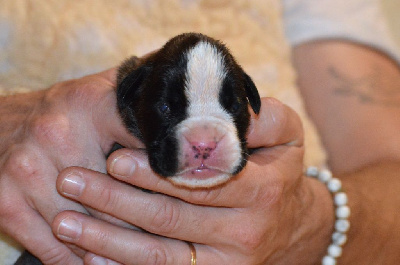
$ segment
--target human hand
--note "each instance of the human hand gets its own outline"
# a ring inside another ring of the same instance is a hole
[[[53,231],[60,239],[81,247],[99,256],[87,253],[84,260],[90,265],[94,258],[106,257],[111,264],[190,264],[190,251],[185,241],[193,242],[197,252],[197,264],[313,264],[318,262],[323,255],[329,242],[333,221],[333,208],[329,193],[324,186],[317,181],[302,177],[303,163],[303,130],[298,116],[290,109],[274,99],[263,99],[261,112],[258,118],[253,116],[248,138],[249,147],[258,148],[249,158],[248,164],[241,173],[225,185],[211,189],[199,189],[193,190],[176,187],[166,180],[155,175],[149,168],[147,158],[143,152],[124,149],[118,150],[108,158],[108,172],[122,182],[116,181],[104,174],[81,168],[74,167],[63,171],[57,182],[57,189],[64,195],[137,226],[148,232],[131,230],[113,225],[76,212],[69,211],[58,214],[53,225]],[[68,181],[71,177],[80,180],[81,187],[77,188]],[[123,182],[158,192],[158,194],[147,193]]]
[[[15,239],[46,264],[82,264],[82,259],[72,253],[70,249],[54,237],[50,225],[57,213],[67,209],[87,213],[87,209],[77,203],[60,196],[55,188],[56,178],[63,169],[73,165],[77,165],[101,172],[106,172],[106,161],[105,154],[108,153],[113,143],[117,141],[128,146],[136,146],[133,138],[127,133],[117,117],[115,99],[115,69],[101,73],[75,80],[59,83],[46,90],[0,98],[0,228]]]

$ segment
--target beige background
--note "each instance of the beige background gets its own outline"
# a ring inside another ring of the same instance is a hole
[[[386,13],[388,16],[390,22],[391,28],[394,33],[396,40],[400,46],[400,0],[383,0],[384,9]]]

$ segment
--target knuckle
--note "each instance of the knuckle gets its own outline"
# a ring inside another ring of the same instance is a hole
[[[154,245],[153,243],[143,247],[143,259],[144,263],[143,264],[165,265],[167,264],[167,258],[168,256],[164,248],[163,248],[158,244]]]
[[[158,232],[158,233],[167,234],[173,233],[173,231],[176,231],[178,227],[181,213],[181,209],[178,205],[165,200],[162,200],[158,207],[153,210],[155,210],[155,214],[150,223],[150,227]]]
[[[195,204],[213,204],[217,201],[221,194],[222,189],[207,189],[203,190],[195,190],[191,191],[190,196],[190,201]]]
[[[44,252],[40,252],[38,256],[43,263],[44,264],[50,265],[63,264],[71,264],[72,260],[72,258],[71,251],[66,248],[62,247],[55,247],[49,250],[48,249]]]
[[[238,232],[236,236],[237,240],[237,241],[241,247],[241,248],[246,254],[251,256],[255,254],[260,249],[264,242],[264,233],[262,232],[253,225],[249,226],[245,229]]]
[[[54,114],[45,114],[35,118],[32,122],[31,127],[31,133],[37,141],[41,144],[46,144],[50,143],[56,145],[66,148],[68,146],[67,142],[70,137],[70,132],[71,130],[69,121],[67,117],[63,114],[52,113]]]
[[[28,149],[24,148],[14,148],[8,157],[4,165],[4,174],[9,176],[17,180],[26,182],[24,181],[37,180],[40,176],[40,165],[39,156],[33,148]]]
[[[121,197],[120,193],[111,187],[107,187],[100,190],[99,194],[99,198],[96,203],[98,203],[98,206],[102,211],[107,212],[112,212],[121,205],[121,200],[124,200]]]
[[[284,190],[285,188],[285,184],[282,180],[278,179],[274,180],[276,181],[271,181],[268,186],[267,190],[263,187],[258,188],[255,193],[256,194],[255,199],[256,202],[260,202],[257,205],[261,208],[260,210],[266,209],[266,208],[270,209],[275,206],[279,206],[282,203]]]

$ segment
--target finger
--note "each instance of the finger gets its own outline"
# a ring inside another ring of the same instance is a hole
[[[116,96],[116,80],[117,68],[113,68],[98,74],[86,78],[92,78],[91,82],[99,85],[108,87],[105,94],[93,110],[93,116],[96,130],[100,135],[99,139],[102,139],[101,145],[103,149],[104,154],[108,154],[114,144],[118,143],[124,146],[132,148],[144,148],[144,144],[131,134],[123,123],[123,121],[118,112]]]
[[[36,178],[31,181],[36,181],[36,184],[41,184],[40,187],[46,191],[46,193],[41,193],[43,200],[38,201],[39,194],[37,193],[41,191],[38,191],[26,196],[29,204],[34,206],[35,209],[48,224],[50,224],[58,213],[65,210],[71,210],[78,211],[83,213],[87,213],[86,209],[81,204],[67,198],[61,196],[54,187],[54,181],[51,183],[46,183],[45,179],[46,180],[54,179],[51,175],[55,176],[59,173],[54,171],[52,175],[51,168],[49,171],[50,175],[42,174],[43,180]]]
[[[23,246],[28,248],[31,252],[43,260],[55,260],[59,259],[69,261],[61,255],[68,256],[70,251],[66,251],[66,247],[57,240],[55,238],[50,229],[50,224],[58,212],[67,209],[71,209],[84,212],[82,205],[60,196],[54,186],[54,178],[58,173],[51,162],[39,152],[32,153],[15,151],[9,158],[3,169],[2,182],[3,186],[8,188],[3,189],[0,196],[3,203],[1,207],[2,222],[1,227],[6,228],[6,232],[16,238]],[[29,146],[28,150],[34,150],[34,146]],[[18,197],[21,193],[26,195]],[[79,250],[73,249],[78,254]]]
[[[190,264],[191,258],[191,252],[187,243],[182,241],[160,237],[142,232],[133,231],[128,229],[118,227],[107,223],[78,213],[70,212],[62,212],[55,220],[53,227],[54,233],[62,240],[75,244],[92,252],[100,255],[106,258],[125,264],[145,265],[150,264]],[[224,264],[221,260],[217,251],[212,251],[207,247],[202,245],[194,244],[196,250],[197,264]],[[74,225],[78,229],[72,230]]]
[[[95,254],[88,252],[87,252],[84,258],[84,263],[89,265],[91,264],[96,265],[100,264],[109,265],[124,265],[124,264],[111,260]],[[97,240],[96,242],[98,242]]]
[[[28,251],[41,260],[45,264],[57,264],[76,265],[83,264],[82,259],[75,255],[66,245],[55,238],[49,224],[43,220],[41,216],[35,211],[28,207],[23,207],[19,210],[25,214],[17,216],[15,220],[6,220],[8,223],[8,228],[7,233],[24,246],[26,246]],[[38,244],[39,239],[40,239],[40,243]]]
[[[234,221],[244,210],[232,210],[228,208],[218,208],[217,212],[215,208],[189,204],[178,199],[160,194],[152,194],[144,192],[124,183],[115,181],[103,174],[85,169],[81,168],[72,168],[62,172],[57,182],[57,187],[61,193],[77,200],[83,204],[88,205],[98,210],[119,218],[152,233],[175,238],[187,241],[194,239],[199,243],[211,242],[227,243],[223,241],[226,238],[234,238],[239,236],[226,224]],[[249,215],[242,218],[243,222],[251,223],[252,216]],[[206,235],[203,231],[207,230],[218,231],[218,235],[214,233]],[[81,183],[78,188],[73,184]]]
[[[21,154],[14,157],[8,162],[8,166],[5,170],[15,182],[7,184],[9,189],[8,194],[13,189],[22,191],[25,196],[26,204],[31,205],[40,215],[44,220],[50,224],[58,213],[67,209],[86,213],[85,209],[81,204],[61,196],[54,187],[54,176],[58,175],[59,171],[62,167],[64,162],[60,160],[58,155],[51,158],[47,157],[40,152],[34,152],[36,153],[27,155]],[[21,162],[16,161],[18,158],[25,161],[25,165],[29,171],[24,171],[16,165]],[[29,146],[29,150],[34,150],[35,146]],[[38,160],[40,156],[40,161],[30,161],[30,159]],[[60,166],[60,169],[56,169],[54,165]]]
[[[282,145],[286,145],[303,146],[304,136],[301,120],[295,111],[274,98],[262,98],[261,110],[258,116],[252,113],[248,136],[248,147],[253,148],[268,147]]]
[[[199,204],[212,206],[236,208],[245,208],[254,204],[255,201],[273,202],[281,194],[283,187],[282,179],[274,169],[269,166],[274,157],[268,158],[268,150],[258,152],[250,157],[246,167],[236,176],[225,185],[207,189],[187,189],[177,187],[166,179],[157,175],[149,167],[147,155],[142,151],[125,149],[121,149],[112,153],[107,161],[108,172],[117,179],[142,188],[176,197],[194,204]]]

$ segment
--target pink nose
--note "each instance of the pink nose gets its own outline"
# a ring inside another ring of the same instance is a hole
[[[201,159],[205,160],[209,158],[212,152],[216,149],[217,145],[218,144],[214,141],[210,142],[190,142],[194,156],[195,159]]]

